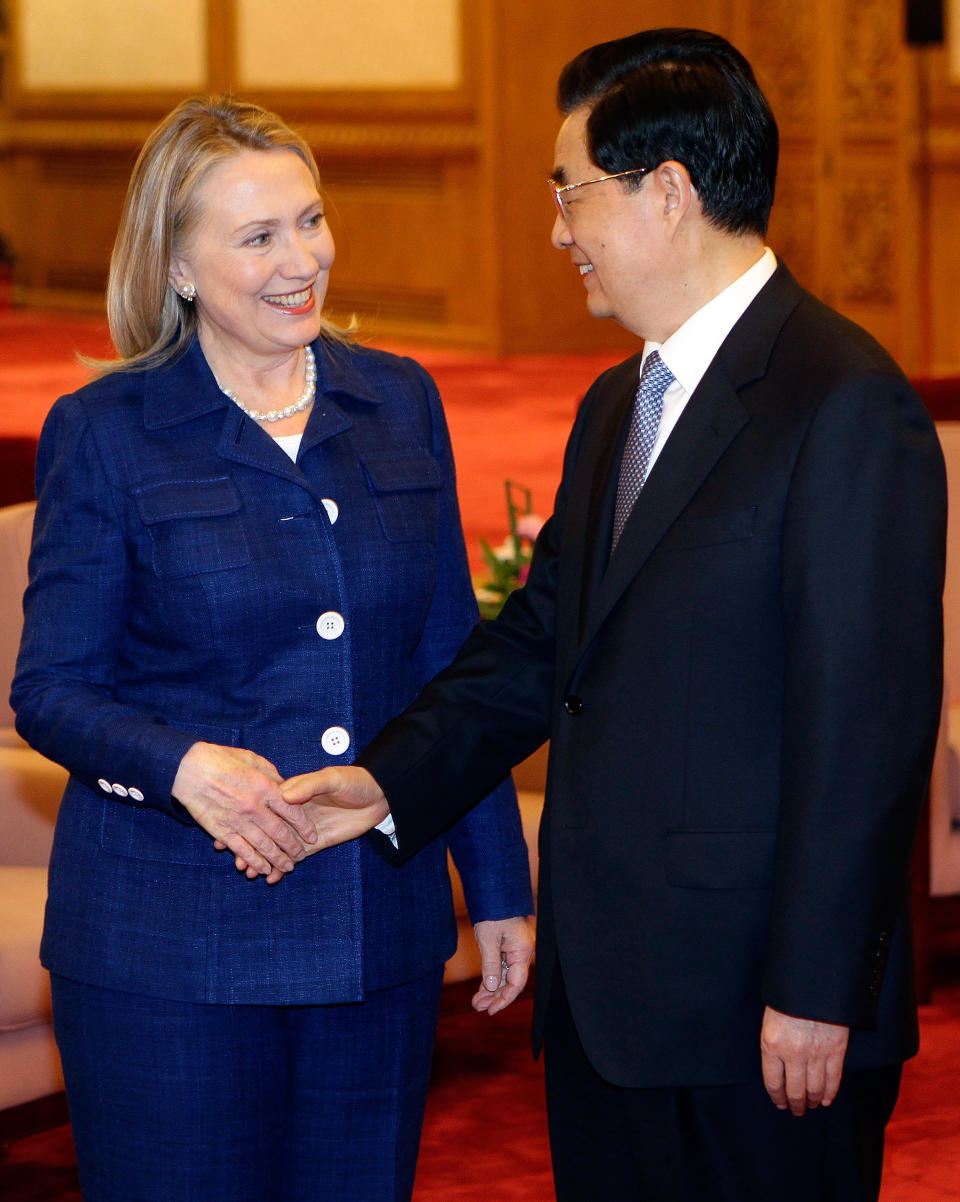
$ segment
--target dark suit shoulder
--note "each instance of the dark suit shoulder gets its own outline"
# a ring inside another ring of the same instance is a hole
[[[717,366],[737,389],[741,404],[754,415],[761,412],[811,416],[828,398],[859,395],[871,405],[906,405],[916,418],[926,415],[921,402],[893,358],[868,332],[800,287],[782,265],[733,328],[718,356]]]
[[[903,373],[893,358],[870,333],[856,323],[825,304],[810,293],[804,292],[799,303],[784,326],[784,334],[803,341],[808,348],[810,361],[823,362],[836,369],[873,372],[877,371],[903,377]]]

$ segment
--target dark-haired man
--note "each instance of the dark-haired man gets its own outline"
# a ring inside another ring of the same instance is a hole
[[[656,30],[585,50],[560,76],[553,240],[581,273],[591,314],[615,319],[644,342],[643,351],[599,377],[585,398],[571,436],[554,514],[539,539],[529,580],[495,622],[480,625],[450,668],[358,758],[361,765],[289,783],[289,799],[312,802],[324,842],[357,834],[392,813],[399,858],[410,856],[547,736],[552,740],[541,849],[535,1040],[543,1039],[557,1196],[571,1202],[655,1199],[659,1202],[865,1202],[878,1196],[884,1126],[895,1102],[902,1061],[917,1049],[905,891],[911,842],[929,771],[939,711],[945,507],[944,470],[933,426],[897,367],[868,335],[812,299],[763,245],[777,163],[777,127],[747,63],[723,38],[693,30]]]

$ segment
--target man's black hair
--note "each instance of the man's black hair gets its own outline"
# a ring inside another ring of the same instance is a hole
[[[693,29],[667,28],[645,31],[586,49],[563,68],[558,85],[558,107],[566,115],[586,104],[591,110],[587,125],[587,148],[591,158],[607,175],[639,167],[651,169],[670,159],[685,165],[700,199],[705,217],[729,233],[765,233],[773,200],[778,156],[778,133],[775,119],[746,59],[728,41],[716,34]],[[625,186],[639,187],[643,177]]]

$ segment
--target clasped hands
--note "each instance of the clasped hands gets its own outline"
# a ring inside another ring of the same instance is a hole
[[[273,885],[307,856],[363,834],[388,817],[389,809],[384,795],[368,771],[356,767],[330,768],[284,780],[271,762],[249,750],[200,742],[194,744],[182,759],[174,783],[172,794],[215,841],[216,848],[233,852],[238,869],[252,879],[262,875]]]
[[[198,742],[182,758],[173,787],[173,795],[213,839],[215,848],[232,852],[237,868],[252,880],[262,876],[273,885],[305,857],[363,834],[387,818],[389,810],[384,794],[368,771],[358,767],[329,768],[284,780],[271,762],[249,750]],[[472,1000],[473,1009],[493,1015],[511,1003],[525,986],[533,951],[533,926],[525,916],[476,923],[474,928],[482,959],[482,983]]]
[[[216,848],[233,852],[237,868],[251,879],[264,875],[268,883],[276,883],[304,857],[363,834],[385,819],[390,811],[382,791],[367,770],[354,766],[329,768],[283,780],[270,762],[245,749],[197,743],[183,757],[172,793],[214,839]],[[773,1103],[798,1115],[819,1105],[830,1105],[839,1089],[849,1032],[845,1026],[797,1018],[766,1007],[761,1038],[761,1054],[764,1083]],[[483,959],[483,982],[473,1000],[474,1008],[493,1014],[507,1006],[522,990],[532,953],[532,932],[526,918],[476,924],[475,931]]]

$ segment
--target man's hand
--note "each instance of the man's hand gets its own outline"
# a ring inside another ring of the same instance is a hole
[[[470,1002],[475,1010],[493,1015],[504,1009],[519,996],[526,983],[534,949],[534,930],[532,921],[524,916],[506,919],[477,922],[474,927],[475,936],[481,952],[482,968],[481,986]]]
[[[173,795],[205,831],[212,836],[218,849],[228,848],[242,862],[251,879],[263,874],[272,884],[306,855],[306,847],[316,836],[309,818],[292,809],[292,816],[279,817],[270,807],[284,805],[280,790],[281,779],[274,765],[262,757],[246,749],[197,742],[191,746],[180,762],[172,790]]]
[[[294,828],[305,842],[300,843],[298,860],[363,834],[386,818],[389,812],[385,797],[372,776],[364,769],[347,766],[342,768],[329,768],[291,778],[281,784],[279,799],[271,803],[271,809]],[[235,859],[236,869],[253,879],[257,874],[246,856],[237,853]],[[284,871],[275,867],[266,879],[272,885],[281,879]],[[218,851],[226,845],[217,841]],[[309,837],[303,835],[304,830],[309,830]]]
[[[779,1109],[788,1109],[797,1116],[819,1105],[829,1106],[835,1098],[840,1085],[849,1035],[848,1026],[795,1018],[768,1007],[764,1011],[761,1035],[762,1072],[765,1086],[771,1099]]]
[[[372,775],[364,769],[356,766],[328,768],[288,779],[281,787],[282,798],[292,807],[304,806],[316,834],[317,844],[311,851],[328,848],[362,835],[383,821],[390,813],[385,796]]]

